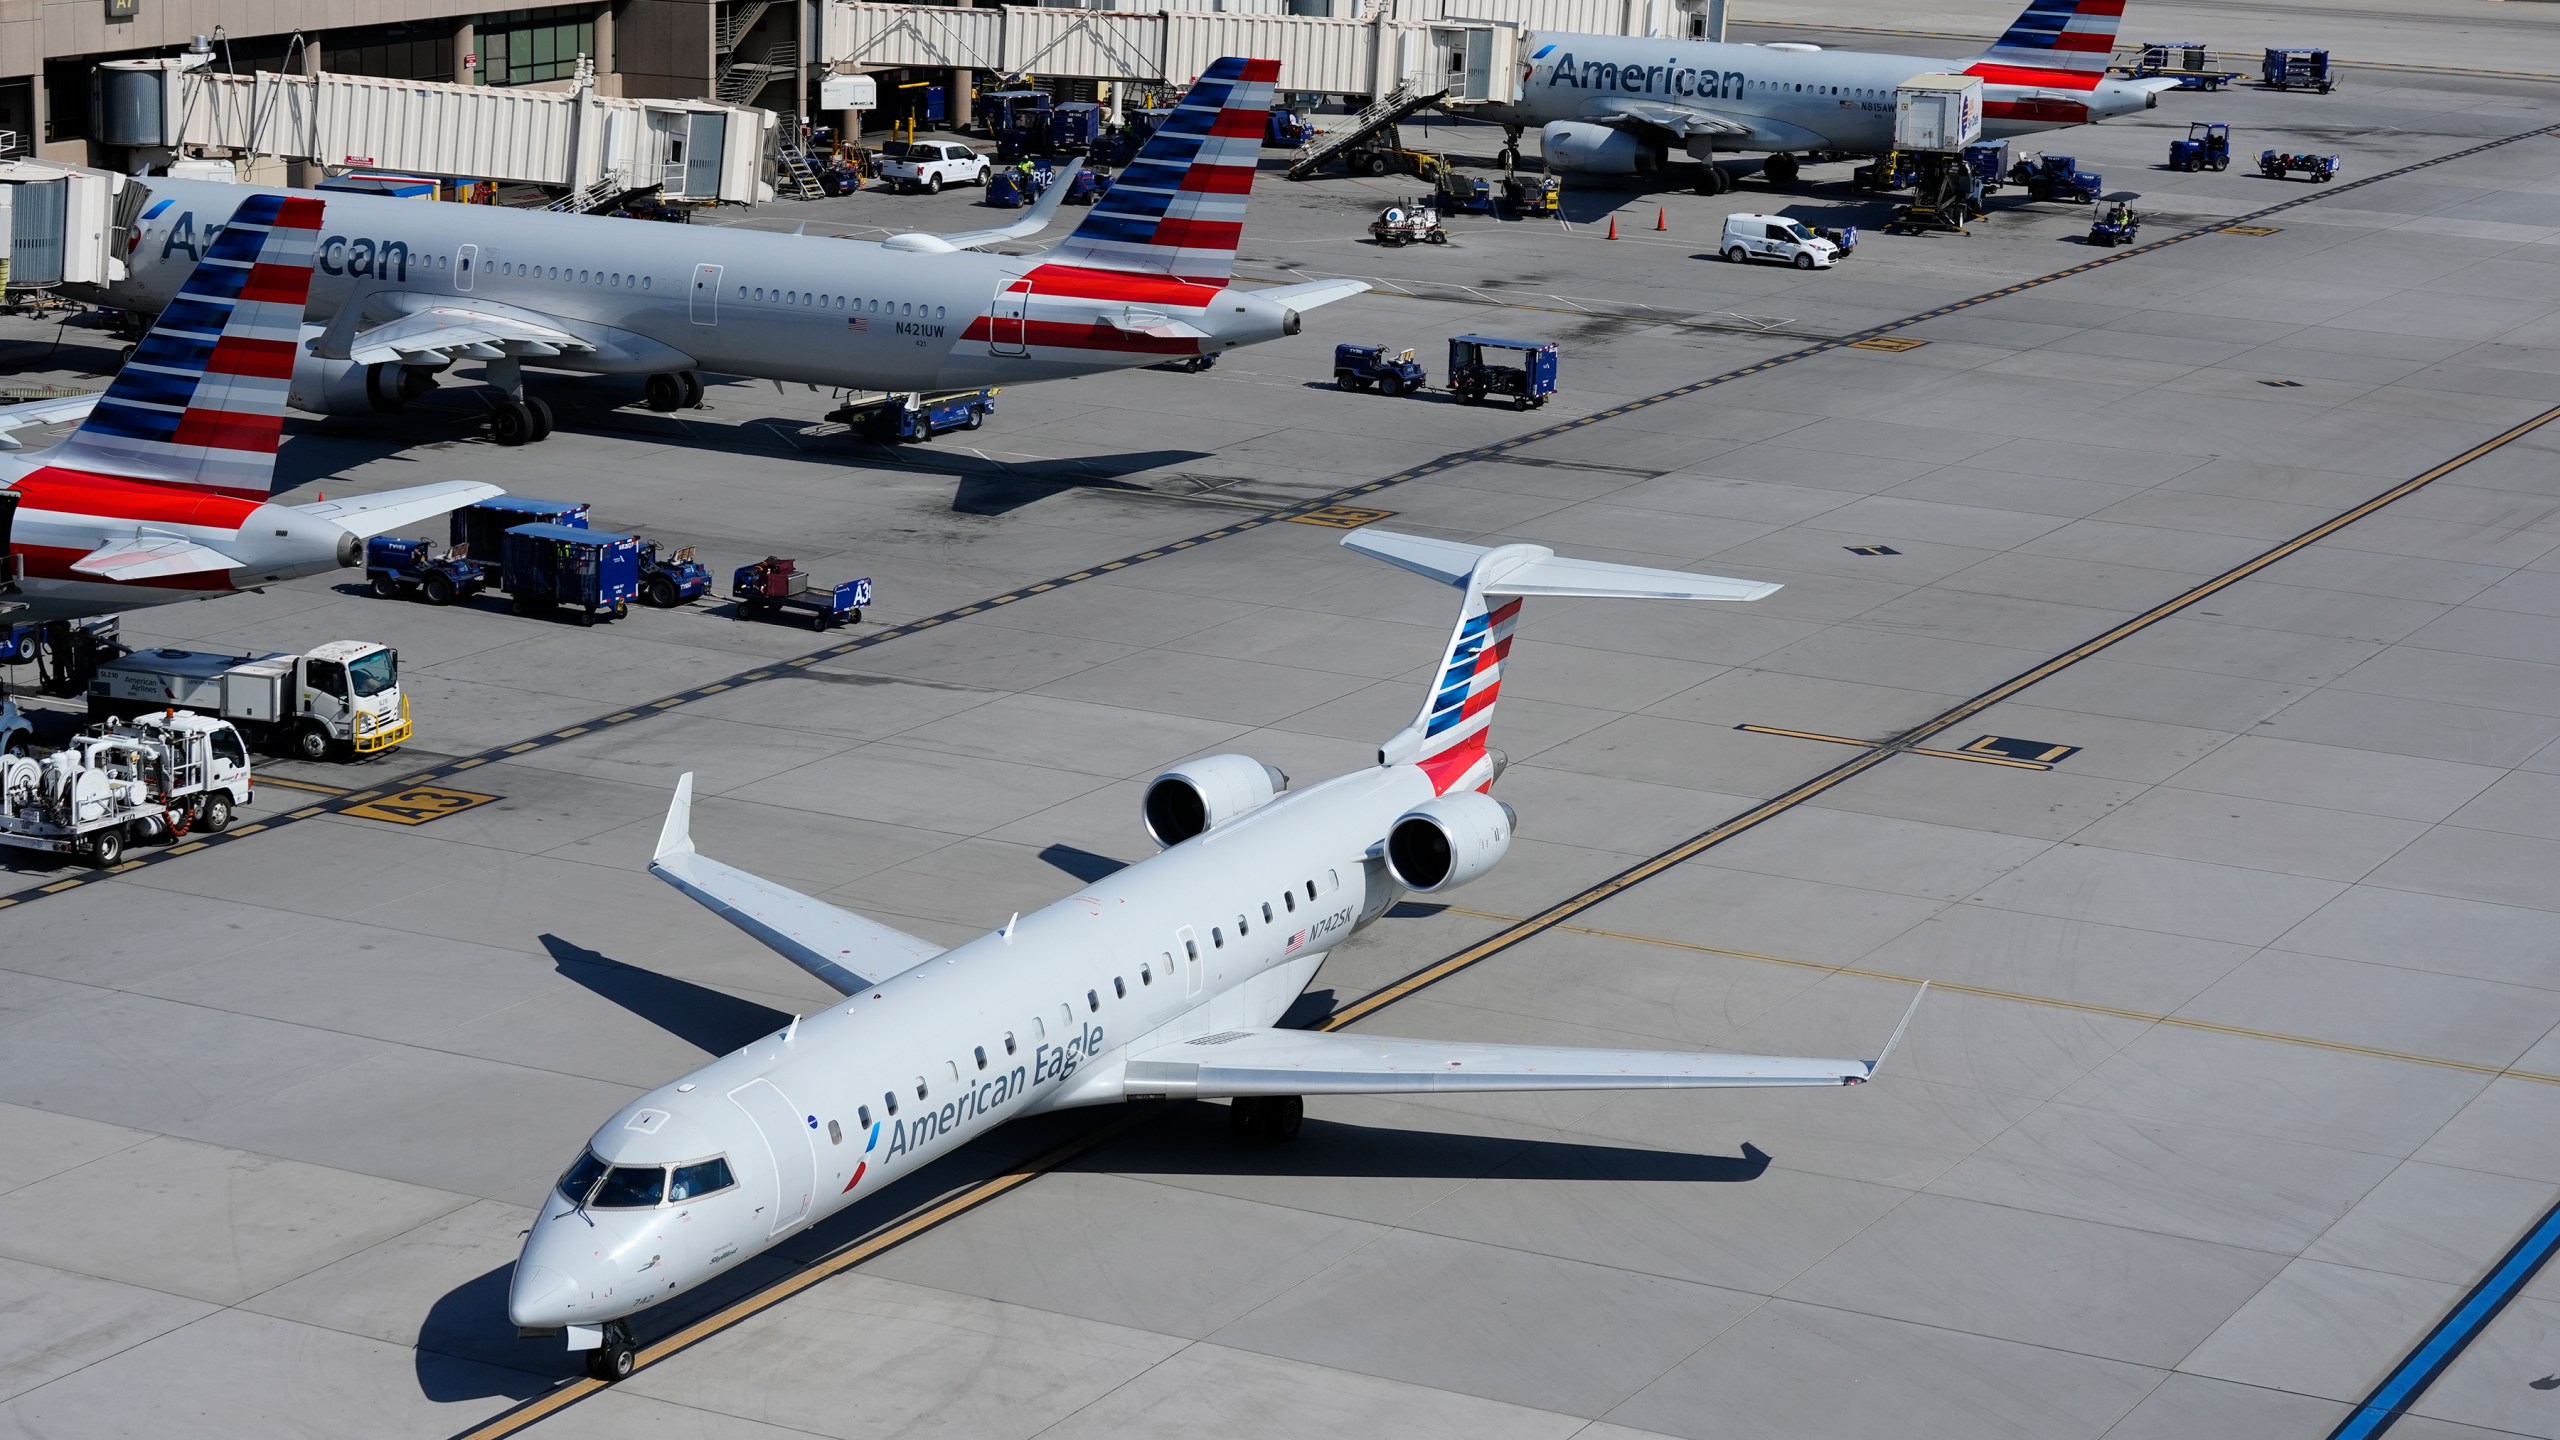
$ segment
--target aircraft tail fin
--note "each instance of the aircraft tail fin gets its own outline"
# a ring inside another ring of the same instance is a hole
[[[1278,60],[1227,57],[1212,62],[1070,236],[1042,257],[1043,263],[1099,270],[1163,274],[1202,284],[1225,285],[1231,278],[1244,215],[1280,67]]]
[[[1993,46],[1975,58],[1982,63],[2039,70],[2060,70],[2101,74],[2107,70],[2121,24],[2125,0],[2029,0],[2027,7]]]
[[[82,424],[45,458],[51,464],[90,473],[194,487],[261,502],[269,496],[285,406],[301,330],[324,202],[314,198],[261,193],[245,198]]]
[[[1776,592],[1780,585],[1562,557],[1542,545],[1519,544],[1485,547],[1369,528],[1345,535],[1343,545],[1465,592],[1460,614],[1417,719],[1380,747],[1381,764],[1417,763],[1431,776],[1441,794],[1490,786],[1496,766],[1486,740],[1500,690],[1502,671],[1525,597],[1533,595],[1615,598],[1752,601]]]

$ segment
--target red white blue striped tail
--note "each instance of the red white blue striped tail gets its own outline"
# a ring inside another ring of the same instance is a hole
[[[322,200],[255,193],[242,202],[83,424],[45,458],[55,468],[194,487],[259,501],[268,497],[323,213]]]
[[[2025,69],[2105,73],[2123,20],[2124,0],[2033,0],[1997,43],[1977,58],[1982,62]]]
[[[1279,61],[1231,57],[1218,60],[1208,67],[1074,232],[1043,259],[1050,264],[1102,270],[1163,274],[1198,283],[1223,285],[1231,278],[1243,219],[1280,68]]]

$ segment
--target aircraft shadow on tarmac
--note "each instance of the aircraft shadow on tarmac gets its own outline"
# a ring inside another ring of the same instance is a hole
[[[1202,1102],[1165,1102],[1131,1134],[1068,1164],[1068,1170],[1170,1177],[1304,1176],[1349,1179],[1438,1179],[1617,1183],[1730,1184],[1758,1180],[1772,1157],[1746,1141],[1735,1155],[1705,1155],[1559,1140],[1470,1134],[1331,1121],[1310,1115],[1296,1141],[1283,1145],[1231,1135],[1221,1106]],[[1003,1172],[1120,1116],[1105,1107],[1031,1117],[999,1128],[770,1251],[634,1320],[643,1347],[821,1260],[928,1200]],[[532,1398],[582,1371],[582,1362],[557,1339],[518,1339],[506,1317],[512,1264],[495,1267],[438,1297],[422,1322],[413,1364],[422,1396],[438,1402]]]
[[[1040,852],[1039,859],[1080,881],[1088,883],[1104,878],[1127,867],[1128,862],[1063,844],[1051,844]]]
[[[785,1028],[794,1017],[770,1007],[705,986],[620,962],[549,933],[538,938],[563,977],[712,1056],[725,1055],[752,1041]]]

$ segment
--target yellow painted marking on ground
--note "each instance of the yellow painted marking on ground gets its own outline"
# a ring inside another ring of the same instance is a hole
[[[457,772],[480,766],[489,763],[486,757],[471,757],[456,762],[449,768]]]
[[[1925,340],[1908,337],[1892,336],[1878,336],[1849,343],[1850,347],[1885,352],[1901,352],[1919,348],[1930,342]]]
[[[227,833],[234,838],[242,837],[263,832],[270,827],[264,822],[259,822],[237,827]]]
[[[795,659],[787,663],[793,668],[804,668],[817,663],[818,656],[807,656]]]
[[[551,738],[559,740],[572,739],[587,733],[589,727],[583,726],[575,726],[553,732]]]
[[[311,792],[336,797],[348,794],[347,788],[313,782],[261,774],[256,777],[255,783]]]
[[[605,722],[609,724],[625,722],[637,718],[638,711],[625,711],[606,717]]]
[[[521,754],[539,748],[541,741],[526,741],[507,746],[504,753],[513,754]]]
[[[16,905],[20,903],[16,898],[10,898],[0,897],[0,909],[8,908]]]
[[[291,812],[289,818],[298,819],[305,819],[326,813],[325,807],[314,806]]]
[[[1871,749],[1880,748],[1884,742],[1773,727],[1744,724],[1734,728],[1751,733],[1803,739],[1833,744]],[[1916,747],[1909,752],[1936,758],[1944,758],[2036,770],[2051,770],[2051,764],[2000,756]],[[2072,747],[2055,747],[2067,754]]]
[[[2280,233],[2281,227],[2249,225],[2225,227],[2223,233],[2261,237]]]
[[[193,841],[169,849],[164,853],[170,856],[177,856],[195,852],[207,848],[207,842],[201,841]]]
[[[699,693],[703,695],[708,695],[721,693],[733,687],[727,682],[715,682],[715,683],[701,687]]]
[[[86,877],[80,877],[57,882],[40,888],[39,893],[54,894],[78,887],[87,883]]]
[[[347,815],[402,825],[418,825],[494,801],[499,796],[426,785],[417,785],[343,812]]]
[[[1389,518],[1396,512],[1390,510],[1330,504],[1290,518],[1290,522],[1328,528],[1347,529],[1357,528]]]
[[[685,703],[686,696],[672,696],[651,703],[651,708],[661,710]],[[517,747],[510,747],[510,752]]]
[[[369,790],[339,797],[347,803],[360,803],[384,792],[379,791]]]

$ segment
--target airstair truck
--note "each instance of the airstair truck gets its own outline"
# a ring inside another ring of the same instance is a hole
[[[176,708],[227,720],[252,742],[302,760],[374,755],[404,742],[412,733],[407,699],[399,684],[397,651],[369,642],[332,640],[305,654],[223,655],[164,648],[141,651],[100,665],[89,689],[88,704],[93,720]]]
[[[94,726],[42,762],[20,754],[0,755],[0,845],[78,857],[102,869],[118,864],[128,842],[180,838],[193,831],[217,833],[229,827],[237,807],[250,803],[252,779],[247,749],[235,726],[214,717],[169,710]]]

